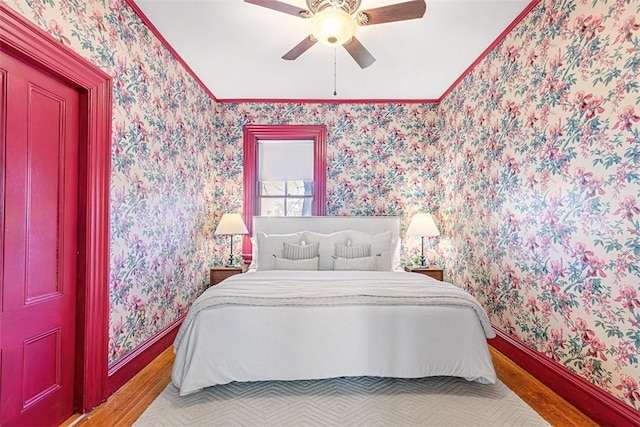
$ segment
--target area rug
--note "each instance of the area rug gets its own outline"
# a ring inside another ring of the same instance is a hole
[[[179,397],[177,388],[170,384],[136,421],[135,426],[363,426],[549,426],[547,422],[513,392],[501,382],[491,385],[484,385],[452,377],[436,377],[417,379],[405,379],[365,377],[305,381],[280,381],[237,383],[211,387],[187,396]]]

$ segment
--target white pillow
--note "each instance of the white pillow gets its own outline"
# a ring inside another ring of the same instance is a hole
[[[282,257],[283,245],[286,241],[288,243],[301,244],[302,232],[300,232],[289,234],[266,234],[262,232],[258,232],[256,235],[258,246],[258,256],[259,262],[257,266],[257,270],[271,270],[275,269],[275,264],[274,255],[277,257]]]
[[[319,254],[320,258],[319,263],[319,270],[333,270],[333,259],[336,243],[343,245],[346,244],[348,237],[348,231],[342,231],[329,234],[317,233],[316,232],[304,231],[303,234],[303,239],[306,244],[310,244],[319,243]]]
[[[319,243],[311,244],[304,244],[300,245],[291,243],[283,242],[283,258],[294,260],[307,259],[317,257],[319,256],[319,251],[318,253]]]
[[[389,231],[373,235],[366,232],[351,230],[353,231],[349,231],[349,238],[353,245],[370,244],[371,246],[371,255],[380,255],[376,261],[376,270],[381,271],[393,271],[394,267],[394,249],[392,242],[391,234]]]
[[[343,271],[347,270],[352,271],[376,271],[376,259],[380,257],[376,256],[371,256],[369,257],[351,258],[335,257],[334,262],[334,270],[339,271]]]
[[[277,257],[274,257],[275,263],[275,270],[305,270],[309,271],[314,270],[318,270],[319,258],[317,255],[316,257],[305,259],[295,260]]]

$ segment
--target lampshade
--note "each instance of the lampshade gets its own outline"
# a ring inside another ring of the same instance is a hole
[[[248,230],[240,214],[234,213],[224,213],[214,233],[216,235],[225,235],[244,234],[248,234]]]
[[[406,235],[409,236],[417,236],[426,237],[437,236],[440,234],[438,229],[430,213],[419,213],[414,215],[407,230]]]
[[[329,46],[342,45],[348,41],[354,36],[356,29],[356,24],[352,16],[347,13],[343,10],[338,8],[327,8],[314,15],[311,22],[311,31],[314,37],[321,43]]]

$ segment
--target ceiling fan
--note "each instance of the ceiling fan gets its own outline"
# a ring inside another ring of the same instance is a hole
[[[415,0],[366,10],[358,11],[362,0],[306,0],[308,10],[276,0],[244,0],[246,2],[306,19],[311,19],[311,34],[286,53],[282,58],[286,60],[294,60],[318,42],[331,46],[342,45],[362,69],[371,65],[376,60],[355,36],[356,27],[421,18],[425,15],[426,7],[425,0]]]

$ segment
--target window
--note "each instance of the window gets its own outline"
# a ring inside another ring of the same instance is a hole
[[[326,187],[326,125],[245,125],[244,130],[244,181],[243,185],[244,195],[244,219],[251,235],[253,215],[276,215],[280,216],[299,215],[310,215],[321,216],[325,214]],[[249,235],[243,239],[243,254],[252,253]]]
[[[314,140],[258,140],[257,191],[257,201],[255,207],[254,215],[269,216],[305,216],[312,215],[313,190],[314,182]]]

